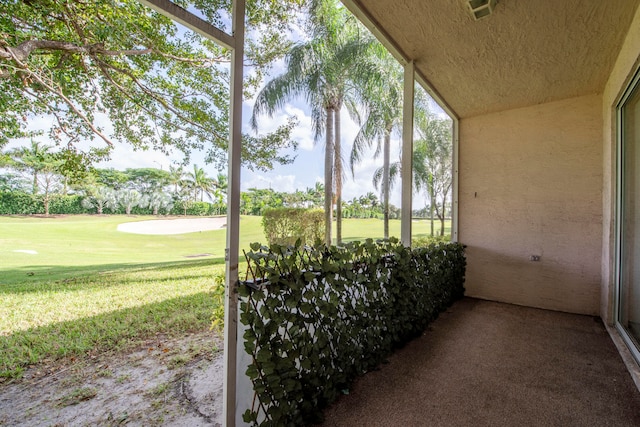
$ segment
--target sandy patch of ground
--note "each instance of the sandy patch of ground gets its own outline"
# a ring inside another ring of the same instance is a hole
[[[189,427],[222,425],[223,356],[221,350],[216,349],[215,345],[221,346],[209,331],[192,334],[178,339],[166,340],[160,336],[136,351],[126,354],[110,354],[69,361],[40,365],[27,371],[23,379],[7,384],[0,384],[0,426],[108,426],[120,425],[143,426],[179,426]]]
[[[156,235],[181,234],[220,229],[226,227],[226,217],[208,217],[206,218],[183,218],[130,222],[118,224],[117,231],[137,234]]]

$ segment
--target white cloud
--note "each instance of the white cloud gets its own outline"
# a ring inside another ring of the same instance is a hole
[[[263,115],[258,118],[258,129],[260,134],[264,134],[275,131],[279,127],[286,124],[290,117],[295,116],[298,121],[298,125],[294,128],[291,137],[299,143],[299,149],[308,151],[313,150],[315,144],[313,139],[312,120],[310,115],[306,114],[304,110],[289,103],[287,103],[282,110],[278,111],[271,117]]]
[[[255,188],[262,189],[269,188],[279,192],[293,192],[301,186],[297,184],[295,175],[286,175],[254,174],[250,173],[250,178],[241,180],[241,190],[245,191],[251,188]]]
[[[170,155],[168,156],[161,152],[150,150],[134,150],[132,146],[127,144],[117,144],[112,152],[110,161],[100,162],[96,166],[102,168],[112,168],[122,170],[129,168],[138,168],[147,167],[168,170],[173,161],[179,161],[182,159],[181,154]],[[200,161],[195,160],[194,162],[204,167],[204,161]],[[216,174],[212,171],[208,174],[213,176]]]

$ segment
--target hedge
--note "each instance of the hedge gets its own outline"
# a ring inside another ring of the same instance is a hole
[[[299,239],[303,245],[306,244],[312,245],[317,241],[322,239],[324,231],[324,212],[321,210],[314,210],[298,208],[273,208],[264,210],[262,221],[265,236],[269,244],[292,245]]]
[[[243,416],[245,422],[263,426],[304,425],[321,422],[323,409],[349,387],[355,378],[378,366],[395,349],[421,334],[430,322],[464,294],[465,260],[463,246],[455,243],[436,244],[414,250],[404,247],[396,239],[376,242],[369,239],[365,243],[355,242],[340,248],[320,246],[308,249],[275,245],[265,247],[255,243],[246,256],[253,276],[240,287],[240,321],[248,328],[244,334],[244,346],[252,361],[246,372],[252,382],[255,394],[252,407]]]
[[[44,197],[41,193],[35,195],[21,192],[0,192],[0,215],[44,215]],[[84,208],[81,203],[84,196],[53,194],[50,198],[49,211],[50,215],[71,214],[96,214],[95,208]],[[186,216],[212,216],[226,213],[226,206],[214,205],[207,202],[187,202]],[[178,201],[173,206],[169,213],[171,215],[185,215],[184,202]],[[152,215],[152,209],[135,206],[131,210],[131,215]],[[121,206],[114,209],[104,208],[104,214],[124,214],[125,210]],[[166,212],[160,208],[161,213]]]
[[[0,214],[5,215],[23,215],[44,213],[44,206],[42,202],[42,199],[35,195],[19,192],[2,192],[0,195]]]

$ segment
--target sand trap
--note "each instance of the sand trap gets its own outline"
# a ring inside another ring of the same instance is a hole
[[[221,229],[226,226],[226,217],[216,217],[214,218],[184,218],[160,220],[154,220],[124,223],[117,225],[117,231],[136,234],[157,235],[181,234]]]

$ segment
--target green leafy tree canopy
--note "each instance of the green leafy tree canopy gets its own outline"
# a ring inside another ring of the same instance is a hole
[[[178,26],[170,19],[146,7],[136,0],[4,0],[0,17],[0,148],[13,139],[33,135],[31,123],[38,117],[53,117],[49,138],[64,147],[72,162],[77,162],[81,151],[88,161],[107,158],[115,143],[128,143],[141,150],[152,149],[168,152],[180,151],[187,159],[191,150],[206,150],[208,160],[220,167],[225,163],[228,140],[229,105],[229,51],[210,41]],[[247,5],[247,45],[245,62],[252,67],[245,84],[245,96],[250,96],[271,62],[285,51],[289,44],[286,38],[286,28],[296,16],[295,11],[301,0],[248,0]],[[284,163],[292,161],[291,157],[280,154],[281,149],[296,145],[289,138],[294,120],[262,137],[245,136],[243,163],[250,168],[269,169],[275,162]],[[204,18],[218,26],[228,22],[230,2],[223,0],[176,0],[177,5],[197,9]]]

